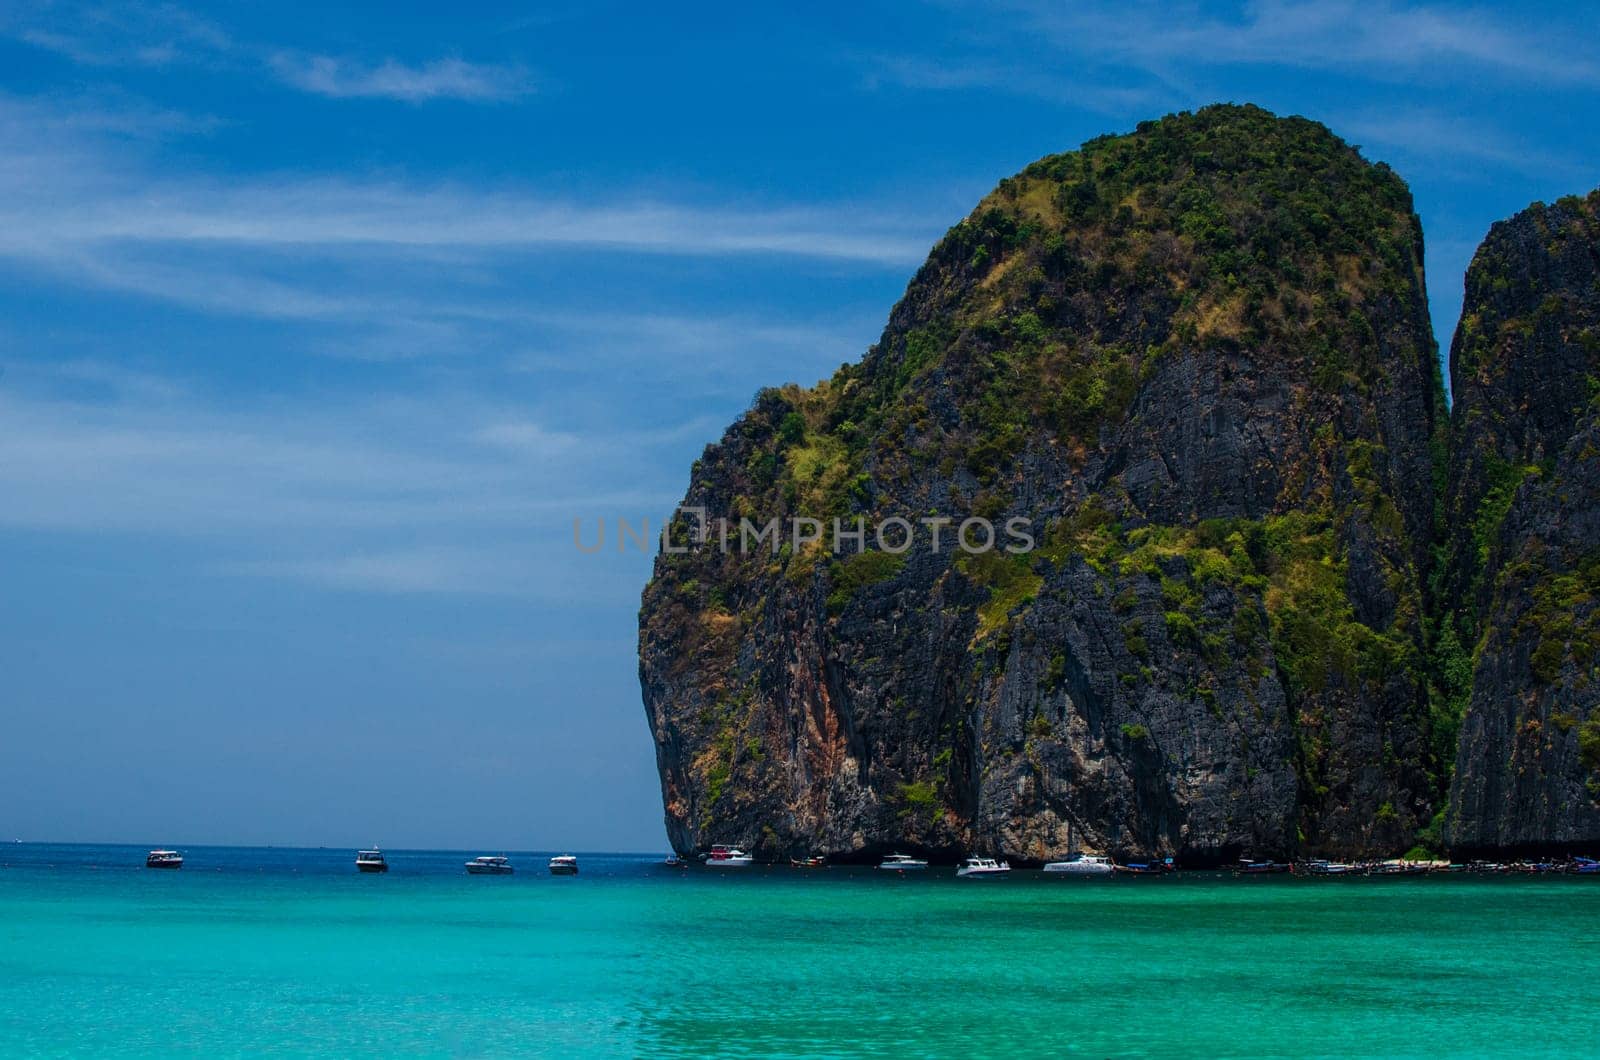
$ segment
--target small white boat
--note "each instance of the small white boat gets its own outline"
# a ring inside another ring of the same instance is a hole
[[[1113,865],[1109,857],[1078,854],[1061,861],[1051,862],[1044,865],[1042,871],[1051,874],[1091,877],[1110,876],[1114,874]]]
[[[383,854],[376,849],[358,851],[356,863],[359,873],[384,873],[388,872],[388,866]]]
[[[991,878],[1003,876],[1011,872],[1011,868],[1008,862],[994,859],[973,856],[965,859],[958,868],[956,873],[959,878]]]
[[[722,868],[741,868],[751,866],[754,862],[753,855],[747,853],[736,847],[730,847],[722,845],[715,845],[705,859],[705,865],[709,867]]]
[[[896,853],[885,857],[877,868],[881,870],[904,872],[905,871],[926,870],[929,864],[926,860],[914,858],[910,856]]]
[[[178,869],[182,867],[183,858],[180,852],[173,850],[153,850],[148,853],[146,863],[146,868]]]
[[[480,856],[465,862],[465,868],[468,874],[479,875],[506,875],[513,874],[514,870],[508,858],[503,856]]]
[[[571,855],[553,856],[549,862],[549,871],[551,875],[577,875],[579,871],[577,858]]]

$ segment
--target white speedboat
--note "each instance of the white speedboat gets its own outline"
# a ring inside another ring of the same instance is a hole
[[[1042,871],[1046,873],[1089,877],[1110,876],[1115,872],[1110,857],[1092,855],[1076,854],[1064,860],[1045,864]]]
[[[356,863],[359,873],[384,873],[388,872],[388,866],[383,854],[376,849],[358,851]]]
[[[480,856],[465,862],[465,868],[468,874],[479,875],[506,875],[513,874],[514,870],[508,858],[504,856]]]
[[[1008,862],[995,859],[971,856],[965,859],[957,870],[957,877],[962,878],[991,878],[1003,876],[1011,872],[1011,868]]]
[[[736,847],[730,847],[722,845],[717,845],[712,847],[704,862],[706,866],[717,868],[739,868],[748,867],[754,863],[753,855],[747,853]]]
[[[147,854],[146,868],[178,869],[182,867],[183,858],[180,852],[173,850],[152,850]]]
[[[904,872],[904,871],[925,870],[929,867],[926,860],[914,858],[910,856],[896,853],[885,857],[877,868],[881,870]]]
[[[577,858],[571,855],[553,856],[549,862],[549,871],[551,875],[577,875],[579,871]]]

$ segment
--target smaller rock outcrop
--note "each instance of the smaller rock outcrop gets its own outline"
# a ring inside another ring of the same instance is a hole
[[[1447,505],[1448,537],[1440,634],[1441,669],[1462,720],[1445,837],[1458,851],[1552,848],[1600,842],[1600,196],[1600,192],[1533,207],[1493,227],[1469,269],[1462,320],[1453,345],[1454,437]]]

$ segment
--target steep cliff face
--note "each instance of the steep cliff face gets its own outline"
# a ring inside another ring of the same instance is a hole
[[[1450,522],[1447,601],[1456,698],[1464,713],[1447,824],[1447,838],[1462,849],[1533,847],[1600,841],[1600,611],[1600,403],[1600,191],[1547,206],[1537,205],[1492,229],[1469,269],[1462,321],[1453,344],[1452,379],[1456,401],[1448,511]]]
[[[673,845],[682,852],[730,841],[772,857],[804,850],[864,856],[896,847],[1041,859],[1073,847],[1126,854],[1353,853],[1403,848],[1433,815],[1441,776],[1423,681],[1422,586],[1434,531],[1433,455],[1443,402],[1424,296],[1420,229],[1404,184],[1316,124],[1247,107],[1216,107],[1164,119],[1036,163],[1002,184],[935,247],[867,356],[814,388],[769,389],[695,466],[685,504],[734,521],[729,550],[713,542],[659,557],[641,609],[640,668]],[[867,521],[869,547],[797,540],[739,555],[737,521],[796,517]],[[968,554],[955,545],[955,525],[970,517],[1028,520],[1036,548]],[[898,556],[899,527],[875,543],[869,527],[892,516],[914,523],[914,546]],[[951,518],[934,552],[929,518]]]

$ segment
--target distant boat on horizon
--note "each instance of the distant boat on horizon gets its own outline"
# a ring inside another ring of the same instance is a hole
[[[376,849],[359,850],[355,861],[359,872],[364,873],[385,873],[389,870],[387,863],[381,851]]]
[[[183,857],[180,852],[173,850],[158,849],[148,852],[146,863],[146,868],[173,869],[180,869],[183,864]]]
[[[551,875],[559,876],[566,875],[578,875],[579,869],[577,857],[570,855],[553,856],[549,862],[549,871]]]

